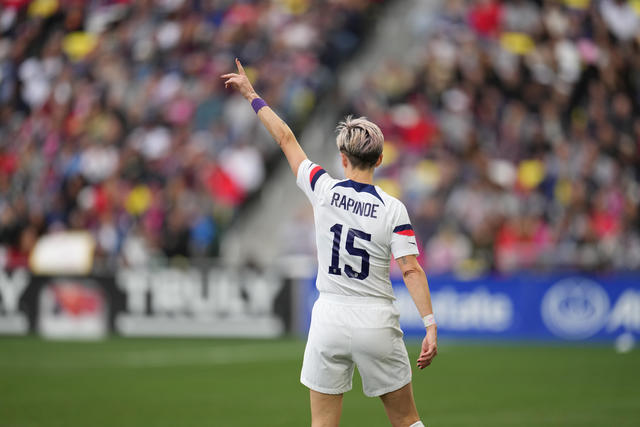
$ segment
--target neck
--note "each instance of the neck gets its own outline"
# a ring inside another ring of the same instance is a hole
[[[345,174],[346,178],[354,181],[366,184],[373,184],[373,178],[374,172],[373,168],[371,169],[363,170],[349,167],[349,168],[345,170]]]

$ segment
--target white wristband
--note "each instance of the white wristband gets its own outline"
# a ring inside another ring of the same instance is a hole
[[[425,328],[436,324],[435,318],[433,314],[430,314],[423,317],[423,321]]]

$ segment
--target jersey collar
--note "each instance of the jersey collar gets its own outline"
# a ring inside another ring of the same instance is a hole
[[[384,206],[384,202],[381,197],[376,190],[375,186],[368,184],[362,183],[347,179],[348,180],[341,181],[335,184],[332,188],[339,187],[353,188],[357,192],[365,192],[371,194],[380,200]]]

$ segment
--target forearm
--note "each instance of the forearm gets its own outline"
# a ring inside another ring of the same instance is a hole
[[[427,279],[424,271],[418,264],[415,267],[403,273],[403,278],[406,286],[419,312],[421,317],[423,317],[433,313],[430,292]]]
[[[285,155],[293,172],[296,176],[298,168],[301,162],[306,159],[306,156],[290,128],[269,106],[263,106],[257,113],[258,117],[263,125],[274,139]],[[254,92],[246,99],[251,102],[259,96]]]
[[[417,308],[425,323],[426,329],[423,341],[420,355],[417,361],[417,365],[421,370],[430,365],[433,359],[437,354],[437,327],[434,320],[429,288],[425,273],[416,261],[415,265],[408,268],[403,271],[404,281]]]
[[[299,145],[293,133],[289,127],[270,107],[267,106],[260,109],[257,115],[264,126],[284,152],[286,148],[290,148],[289,146]]]

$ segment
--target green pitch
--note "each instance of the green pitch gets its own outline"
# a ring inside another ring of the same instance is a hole
[[[309,426],[307,390],[297,381],[305,343],[295,340],[264,341],[220,340],[114,339],[96,343],[46,342],[36,338],[0,338],[0,426],[32,426],[117,426],[121,427],[168,426],[262,426]],[[439,355],[431,367],[414,373],[414,387],[419,410],[428,427],[443,426],[637,426],[640,419],[640,351],[619,355],[610,347],[553,347],[465,344],[441,341]],[[380,401],[362,396],[360,382],[356,377],[353,391],[345,395],[342,426],[388,426]],[[418,343],[410,343],[410,354],[414,360],[418,351]]]

